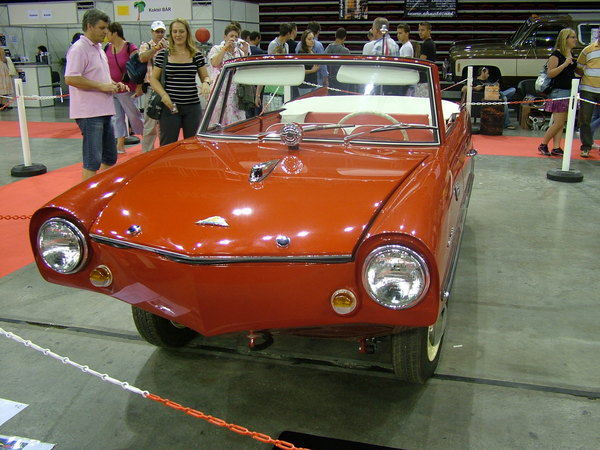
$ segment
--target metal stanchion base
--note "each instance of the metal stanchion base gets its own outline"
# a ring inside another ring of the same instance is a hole
[[[16,177],[29,177],[44,174],[48,171],[45,165],[39,164],[34,164],[27,166],[23,164],[15,166],[11,169],[11,176]]]
[[[126,146],[127,145],[134,145],[140,143],[140,139],[136,136],[126,136],[124,140]]]
[[[551,169],[547,171],[547,178],[551,180],[556,181],[572,183],[581,182],[584,178],[582,173],[576,170],[572,170],[564,171],[560,169]]]

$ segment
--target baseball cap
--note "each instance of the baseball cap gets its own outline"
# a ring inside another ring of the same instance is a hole
[[[154,21],[151,25],[151,30],[156,31],[157,29],[161,29],[166,30],[166,29],[165,25],[163,21],[157,20],[158,21]]]

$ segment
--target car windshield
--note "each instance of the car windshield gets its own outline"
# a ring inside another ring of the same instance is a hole
[[[511,46],[515,46],[525,38],[527,34],[533,23],[533,21],[530,16],[519,28],[508,40],[508,41]]]
[[[440,130],[437,108],[440,95],[439,83],[434,82],[432,65],[388,58],[330,57],[267,56],[260,58],[242,59],[225,64],[209,100],[199,131],[199,135],[231,139],[282,140],[291,134],[303,140],[384,143],[423,145],[432,145],[440,142]],[[457,104],[442,101],[443,119],[448,121],[458,109]],[[326,69],[329,75],[329,84],[322,83],[319,72]]]

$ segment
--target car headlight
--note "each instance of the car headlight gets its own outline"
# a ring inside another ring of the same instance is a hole
[[[87,246],[85,238],[82,233],[75,225],[64,219],[58,218],[48,219],[40,228],[37,237],[38,251],[47,266],[59,273],[68,274],[75,273],[81,268],[87,257]]]
[[[406,247],[398,245],[386,245],[376,249],[367,256],[363,269],[363,284],[372,299],[383,306],[392,309],[402,309],[412,307],[421,300],[429,285],[429,274],[427,266],[423,258],[414,251]]]

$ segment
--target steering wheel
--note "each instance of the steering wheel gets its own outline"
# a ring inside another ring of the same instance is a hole
[[[364,111],[357,111],[349,114],[343,117],[338,123],[339,126],[344,123],[348,120],[356,116],[363,115],[375,115],[384,118],[389,121],[393,124],[397,124],[400,122],[390,115],[385,113],[380,112]],[[400,129],[401,133],[404,139],[404,140],[408,140],[408,135],[405,129]],[[334,130],[334,134],[337,134],[337,130],[338,129]],[[361,126],[361,124],[357,124],[357,126]]]

